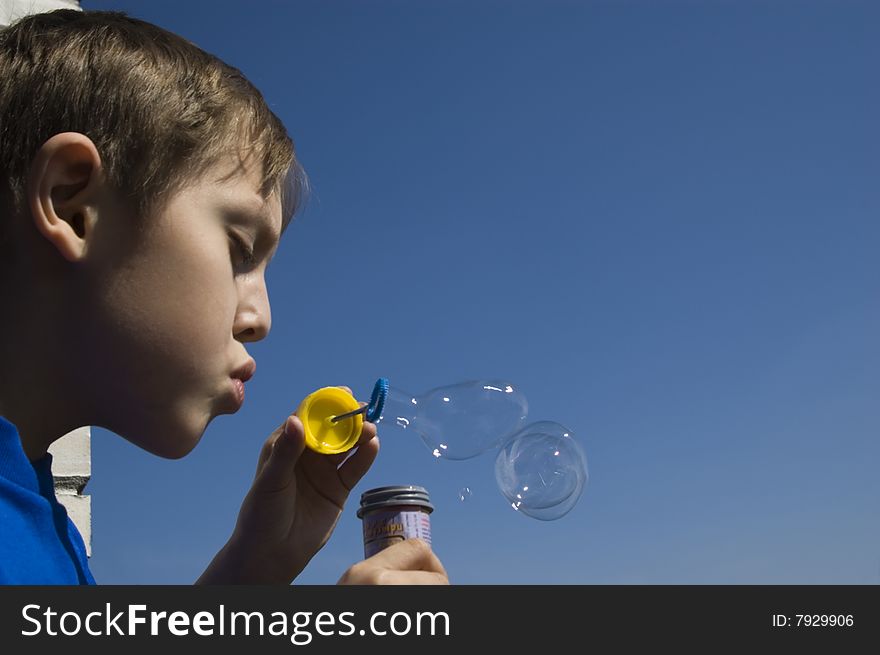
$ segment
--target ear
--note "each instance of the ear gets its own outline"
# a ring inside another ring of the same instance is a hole
[[[27,197],[32,219],[37,229],[58,251],[67,260],[73,262],[81,260],[91,237],[97,216],[97,205],[103,185],[103,173],[99,154],[93,142],[83,134],[68,132],[55,135],[45,142],[35,155],[29,176]]]

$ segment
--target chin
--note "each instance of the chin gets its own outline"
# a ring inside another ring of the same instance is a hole
[[[191,452],[199,442],[197,441],[193,443],[181,443],[169,444],[170,447],[159,450],[153,452],[155,454],[166,459],[175,460],[183,458]]]
[[[198,445],[204,432],[204,426],[200,429],[197,427],[165,426],[146,433],[130,433],[120,432],[119,434],[138,447],[154,455],[167,459],[175,460],[180,459],[187,455]]]

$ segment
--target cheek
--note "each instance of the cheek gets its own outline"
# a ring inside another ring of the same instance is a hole
[[[203,366],[206,357],[222,355],[232,332],[232,326],[237,300],[237,291],[228,260],[197,249],[193,252],[178,252],[132,260],[104,285],[104,292],[97,300],[101,305],[99,312],[105,318],[96,324],[112,325],[114,334],[106,336],[120,346],[131,350],[130,356],[161,359],[164,363],[173,358],[178,365]]]
[[[231,337],[237,297],[235,285],[227,270],[221,266],[207,267],[167,280],[168,293],[161,294],[153,304],[158,320],[157,325],[173,345],[169,345],[182,360],[201,365],[210,358],[222,356],[226,351]]]

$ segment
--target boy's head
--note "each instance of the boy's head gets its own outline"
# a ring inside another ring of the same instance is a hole
[[[0,135],[0,182],[10,186],[2,191],[5,210],[21,210],[30,165],[39,147],[53,135],[64,132],[79,132],[89,137],[100,152],[105,179],[135,204],[140,214],[146,215],[173,192],[202,173],[222,156],[232,153],[250,156],[261,166],[261,193],[282,192],[286,218],[294,213],[302,178],[286,129],[268,107],[258,90],[238,71],[185,40],[161,28],[118,13],[63,10],[28,17],[0,33]]]
[[[213,416],[237,409],[233,376],[243,376],[249,360],[242,342],[259,340],[269,332],[270,318],[264,272],[306,184],[286,130],[256,89],[237,70],[165,30],[119,13],[60,11],[29,17],[0,32],[0,279],[0,301],[20,319],[0,336],[0,354],[8,364],[0,388],[0,413],[19,425],[23,440],[34,453],[69,429],[88,424],[105,426],[152,452],[175,458],[190,452]]]

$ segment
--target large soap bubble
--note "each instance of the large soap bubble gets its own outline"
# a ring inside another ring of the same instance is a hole
[[[470,381],[436,388],[417,396],[401,389],[389,386],[377,424],[393,426],[417,433],[435,457],[453,460],[470,459],[496,447],[507,436],[521,428],[528,411],[527,402],[523,394],[508,382],[496,380]]]

